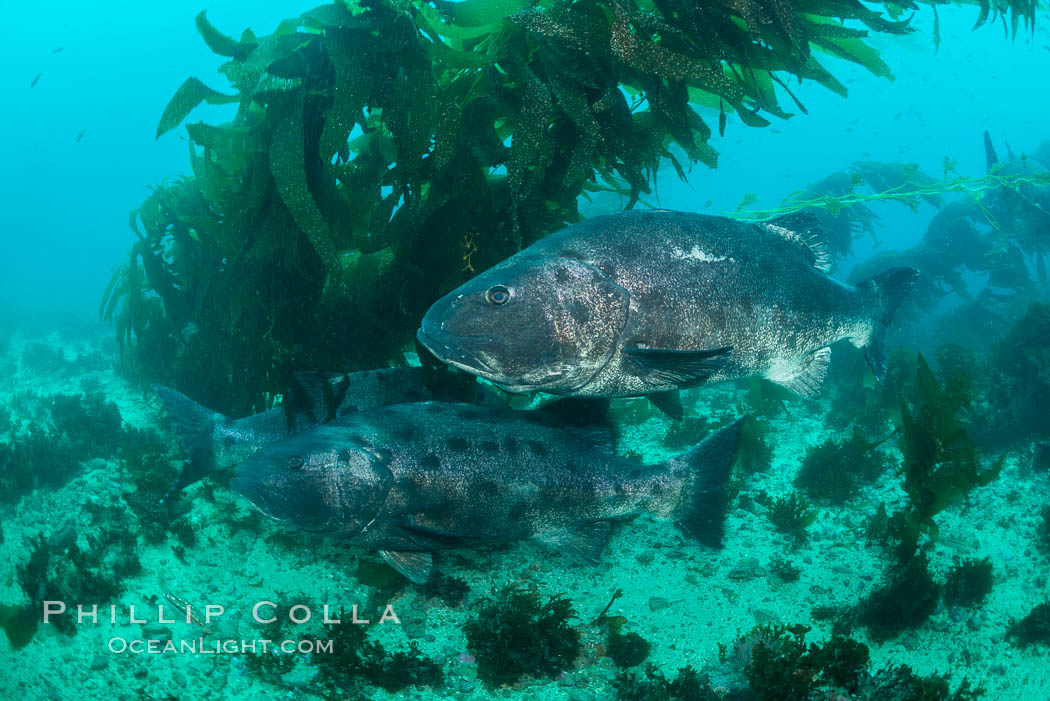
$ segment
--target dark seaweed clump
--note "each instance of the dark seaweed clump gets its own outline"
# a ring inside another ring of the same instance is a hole
[[[1050,504],[1042,507],[1040,514],[1041,521],[1037,527],[1036,538],[1036,544],[1039,550],[1045,554],[1050,556]]]
[[[140,528],[148,541],[154,543],[163,542],[169,533],[174,535],[183,551],[196,543],[196,532],[187,517],[192,504],[186,499],[161,500],[176,480],[178,468],[171,460],[171,444],[155,431],[125,425],[118,407],[98,389],[90,388],[78,395],[59,395],[34,399],[39,417],[26,431],[0,443],[0,501],[15,501],[34,489],[60,487],[80,472],[82,463],[97,458],[119,461],[124,482],[135,489],[126,489],[121,496],[138,518]]]
[[[39,488],[56,488],[61,486],[81,470],[76,454],[68,443],[55,440],[52,433],[39,427],[30,427],[26,432],[7,441],[0,442],[0,502],[13,503],[33,490]]]
[[[1030,464],[1032,471],[1036,473],[1046,473],[1050,474],[1050,443],[1041,442],[1034,445],[1032,451],[1032,458]],[[0,431],[2,431],[2,419],[0,419]]]
[[[978,606],[986,600],[991,591],[994,584],[993,566],[989,557],[982,560],[967,559],[955,565],[950,571],[945,582],[943,594],[945,603],[950,606],[960,606],[969,607]]]
[[[770,562],[768,568],[771,573],[782,581],[788,583],[797,581],[801,578],[802,570],[787,559],[776,555]]]
[[[640,635],[632,632],[624,634],[614,630],[609,633],[607,644],[608,655],[618,667],[625,669],[639,665],[647,659],[651,650],[651,644]]]
[[[68,442],[77,455],[83,460],[89,457],[109,457],[115,455],[124,437],[123,421],[119,409],[115,403],[106,399],[101,391],[90,391],[80,395],[58,395],[52,398],[50,410],[51,419],[56,434]]]
[[[833,345],[826,383],[831,398],[829,410],[825,417],[827,424],[836,429],[843,430],[853,425],[867,435],[878,435],[884,433],[895,405],[894,396],[887,397],[887,392],[873,380],[869,366],[861,351],[848,342],[843,341]]]
[[[929,677],[915,676],[907,666],[885,668],[869,675],[870,657],[868,646],[849,637],[834,635],[823,644],[805,641],[810,628],[802,625],[777,626],[762,625],[737,638],[731,646],[719,645],[719,665],[711,671],[712,678],[718,679],[718,686],[728,690],[728,698],[754,698],[760,701],[803,701],[816,698],[846,698],[899,701],[971,701],[980,697],[981,691],[972,689],[965,679],[953,694],[946,676],[935,674]]]
[[[729,687],[746,686],[750,696],[763,701],[801,701],[818,689],[833,688],[856,691],[864,679],[869,661],[869,652],[867,646],[848,638],[834,636],[823,645],[806,642],[809,627],[801,625],[782,626],[762,625],[738,637],[731,646],[719,645],[719,675]]]
[[[720,646],[719,658],[721,663],[742,672],[752,695],[762,701],[785,701],[806,699],[818,688],[835,688],[856,692],[864,679],[869,661],[869,652],[866,646],[849,638],[834,636],[823,645],[805,642],[809,627],[801,625],[784,626],[763,625],[736,639],[731,649]]]
[[[40,341],[33,341],[24,344],[21,360],[22,369],[41,375],[53,374],[66,369],[69,364],[62,349]]]
[[[296,655],[282,653],[278,645],[263,651],[258,651],[245,654],[241,656],[246,670],[250,673],[273,684],[280,684],[282,676],[296,667]],[[268,638],[276,641],[279,638]]]
[[[1022,619],[1013,623],[1006,634],[1016,646],[1025,647],[1035,645],[1050,647],[1050,601],[1036,606]]]
[[[74,602],[87,606],[108,604],[125,590],[125,580],[142,570],[137,554],[137,539],[123,509],[109,508],[104,515],[113,528],[87,536],[87,547],[78,546],[74,523],[70,521],[48,538],[40,534],[30,542],[31,552],[28,562],[17,567],[17,581],[30,602],[22,610],[12,615],[4,626],[13,647],[20,647],[28,643],[36,631],[44,601]],[[68,612],[52,618],[50,622],[63,634],[72,635],[77,631],[74,616]]]
[[[820,672],[821,663],[818,646],[808,647],[804,640],[808,628],[804,626],[784,627],[764,626],[756,629],[751,633],[750,650],[738,648],[738,652],[751,655],[743,669],[751,689],[759,699],[804,699],[815,684],[815,680]],[[864,663],[867,663],[867,650],[864,649]]]
[[[192,507],[192,500],[183,493],[169,495],[169,491],[176,481],[179,470],[178,463],[172,460],[172,444],[153,430],[125,427],[118,453],[123,471],[133,489],[124,491],[122,498],[138,519],[141,531],[149,543],[156,544],[164,542],[170,534],[176,541],[176,554],[183,553],[196,545],[197,539],[196,529],[189,518]]]
[[[674,679],[667,679],[654,665],[648,664],[642,676],[622,671],[616,678],[614,684],[618,701],[719,701],[722,697],[713,689],[707,676],[702,675],[690,666],[679,669]]]
[[[923,677],[917,675],[906,665],[888,667],[874,674],[865,686],[866,695],[862,698],[880,701],[976,701],[985,695],[981,688],[973,688],[965,678],[958,688],[953,692],[950,687],[950,681],[947,675],[939,674]]]
[[[737,447],[737,465],[741,472],[747,475],[764,472],[772,465],[773,451],[769,438],[773,431],[771,423],[758,417],[749,416],[742,422]]]
[[[10,408],[5,405],[0,405],[0,434],[6,434],[13,426]]]
[[[878,443],[872,443],[862,438],[856,428],[851,438],[841,441],[830,439],[808,450],[795,481],[795,486],[803,491],[816,502],[832,505],[841,505],[857,494],[858,489],[873,482],[889,468],[889,457],[877,447]]]
[[[974,389],[968,377],[955,374],[942,385],[922,356],[918,354],[916,376],[917,406],[910,406],[902,397],[900,401],[899,446],[903,457],[904,489],[908,497],[908,507],[889,518],[888,541],[895,541],[898,559],[904,563],[916,552],[923,533],[932,538],[937,534],[934,516],[966,496],[976,488],[988,484],[998,476],[1005,461],[1001,458],[992,466],[982,470],[977,449],[964,419],[974,397]]]
[[[936,610],[941,594],[941,587],[933,578],[929,571],[927,558],[924,553],[919,553],[889,572],[883,584],[867,596],[857,607],[855,612],[857,621],[868,628],[873,640],[884,641],[906,630],[921,626]]]
[[[439,687],[443,682],[442,668],[436,661],[422,654],[415,643],[410,643],[407,651],[388,652],[379,642],[368,639],[367,626],[347,622],[349,617],[341,611],[338,617],[344,623],[325,625],[325,635],[317,640],[332,643],[332,653],[313,656],[312,661],[319,671],[317,685],[325,694],[341,697],[358,692],[365,682],[390,692],[397,692],[410,686]]]
[[[539,677],[554,677],[572,666],[581,652],[580,632],[568,624],[576,614],[569,599],[557,596],[544,600],[537,591],[507,586],[486,602],[476,617],[464,626],[468,648],[477,660],[479,678],[490,687],[515,683],[524,675]]]
[[[119,409],[99,391],[89,391],[79,395],[57,395],[37,401],[46,408],[49,421],[41,420],[34,423],[23,433],[19,433],[0,443],[0,502],[14,503],[35,488],[59,488],[80,471],[81,463],[96,458],[115,458],[126,435]]]
[[[470,590],[469,586],[466,581],[460,578],[444,574],[440,572],[432,575],[422,589],[425,596],[438,598],[447,606],[451,608],[460,607]]]
[[[1023,441],[1050,438],[1050,426],[1046,420],[1046,409],[1050,393],[1050,305],[1033,302],[1028,308],[1026,315],[1018,321],[990,355],[992,362],[986,391],[988,400],[996,409],[989,414],[989,425],[982,435],[983,441],[998,446],[1016,444]]]
[[[817,512],[811,508],[810,502],[801,494],[796,491],[786,496],[778,497],[773,500],[769,510],[768,517],[775,530],[791,537],[796,545],[800,544],[807,539],[806,529],[817,519]]]

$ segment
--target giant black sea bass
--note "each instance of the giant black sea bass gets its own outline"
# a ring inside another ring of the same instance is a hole
[[[596,562],[610,534],[610,522],[644,512],[672,520],[701,542],[715,547],[721,542],[727,498],[724,486],[733,463],[739,422],[725,426],[685,453],[661,465],[641,465],[614,455],[608,426],[567,427],[558,404],[534,412],[443,402],[425,402],[382,407],[354,413],[262,447],[240,464],[230,488],[248,498],[263,513],[294,528],[339,539],[350,544],[376,549],[389,563],[415,582],[426,582],[432,568],[432,551],[535,539],[585,561]]]
[[[816,396],[824,380],[832,343],[843,338],[864,350],[877,379],[885,374],[884,333],[897,307],[916,281],[917,271],[911,268],[894,268],[851,287],[830,278],[823,238],[810,215],[793,215],[763,223],[749,223],[722,217],[660,210],[627,212],[595,217],[554,233],[476,277],[435,303],[425,315],[417,339],[442,361],[480,376],[514,392],[541,391],[558,395],[588,397],[654,396],[710,382],[760,375],[807,397]]]

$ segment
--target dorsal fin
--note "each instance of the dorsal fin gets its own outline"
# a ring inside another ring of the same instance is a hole
[[[609,415],[610,400],[606,398],[566,397],[546,404],[538,409],[525,412],[528,419],[546,426],[554,426],[575,434],[599,451],[612,453],[616,451],[618,439],[617,430]]]
[[[984,146],[986,158],[986,172],[991,173],[993,169],[999,162],[995,149],[988,131],[984,131]]]
[[[820,226],[819,221],[813,213],[807,212],[796,212],[763,222],[759,225],[769,232],[798,243],[810,254],[812,263],[815,268],[824,272],[829,271],[831,266],[831,258],[826,236]]]

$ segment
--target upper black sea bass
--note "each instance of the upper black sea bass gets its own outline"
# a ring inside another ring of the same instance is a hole
[[[825,375],[831,343],[845,338],[864,350],[877,378],[885,373],[883,334],[894,312],[915,281],[917,272],[910,268],[894,268],[852,287],[826,276],[827,256],[813,217],[798,214],[760,224],[674,211],[634,211],[591,218],[547,237],[478,276],[435,303],[427,313],[418,334],[419,341],[443,361],[493,381],[511,391],[541,391],[561,395],[604,397],[651,395],[714,381],[761,375],[807,397],[817,394]]]

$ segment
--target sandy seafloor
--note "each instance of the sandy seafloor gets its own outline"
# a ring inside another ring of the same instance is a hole
[[[727,519],[725,548],[714,552],[687,539],[671,524],[643,516],[618,527],[599,567],[587,567],[531,542],[488,551],[464,551],[439,557],[441,571],[466,579],[472,591],[461,606],[453,610],[407,586],[392,601],[405,624],[372,626],[372,635],[394,650],[414,639],[425,653],[445,663],[446,685],[439,689],[409,689],[396,695],[371,689],[366,698],[530,698],[583,700],[614,698],[611,683],[617,671],[610,659],[595,654],[601,637],[585,625],[603,610],[615,589],[624,591],[609,613],[627,616],[626,630],[639,633],[653,643],[651,660],[669,675],[688,663],[700,669],[716,661],[719,645],[763,622],[813,624],[809,640],[825,641],[830,625],[811,622],[813,606],[855,603],[880,583],[889,561],[880,547],[865,544],[864,525],[880,500],[892,508],[905,500],[896,475],[888,474],[846,507],[820,510],[807,542],[794,551],[788,538],[775,532],[759,506],[744,510],[734,503]],[[938,516],[940,541],[930,555],[931,570],[941,582],[954,557],[991,557],[998,579],[989,599],[976,613],[954,614],[942,607],[923,627],[882,644],[872,643],[861,628],[852,635],[871,646],[872,668],[905,663],[920,673],[949,672],[955,687],[965,676],[984,687],[989,699],[1044,699],[1050,697],[1050,655],[1044,647],[1016,648],[1004,639],[1008,624],[1047,599],[1048,559],[1033,546],[1039,511],[1048,491],[1048,475],[1034,476],[1011,455],[1000,478]],[[219,603],[227,613],[207,631],[212,636],[255,639],[260,633],[251,619],[251,606],[258,600],[301,597],[319,606],[364,603],[370,591],[354,579],[358,558],[375,556],[313,537],[284,532],[267,522],[259,532],[231,526],[228,513],[248,513],[248,505],[224,488],[217,488],[215,503],[195,498],[191,516],[200,538],[180,563],[170,542],[154,546],[139,538],[143,572],[129,581],[117,605],[149,609],[145,602],[169,592],[193,604]],[[237,655],[137,655],[108,653],[106,641],[115,636],[142,638],[141,625],[81,625],[73,638],[43,626],[29,646],[15,652],[0,634],[0,699],[121,699],[125,698],[238,699],[310,697],[300,690],[311,669],[295,669],[278,688],[248,673]],[[526,680],[514,688],[488,691],[479,683],[460,628],[477,611],[478,597],[508,582],[535,584],[544,595],[567,594],[575,604],[586,642],[580,668],[556,680]],[[95,459],[61,489],[33,492],[14,506],[0,506],[4,538],[0,548],[0,605],[23,602],[15,568],[29,557],[27,540],[40,532],[51,534],[65,518],[75,517],[81,543],[95,528],[83,507],[89,500],[118,502],[123,485],[117,463]],[[773,469],[747,478],[744,490],[787,494],[806,448],[833,434],[821,424],[820,405],[799,402],[775,420]],[[80,392],[84,377],[28,375],[18,365],[24,338],[15,336],[0,363],[0,404],[25,391],[43,395]],[[113,368],[91,372],[130,425],[168,430],[155,399],[125,382]],[[636,451],[653,463],[669,456],[660,443],[669,421],[655,416],[625,430],[620,451]],[[742,402],[742,392],[731,385],[701,390],[695,411],[723,415]],[[87,340],[45,336],[44,341],[65,347],[68,355],[100,347],[115,366],[116,350],[108,331]],[[768,563],[779,555],[803,568],[801,580],[787,584],[768,572]],[[180,623],[170,626],[175,639],[201,636],[199,627]]]

